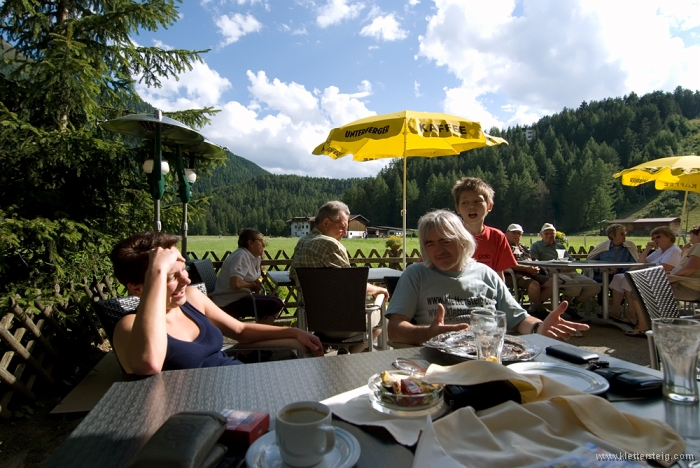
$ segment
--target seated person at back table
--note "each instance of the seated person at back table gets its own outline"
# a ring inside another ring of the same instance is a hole
[[[238,319],[255,316],[254,301],[258,316],[258,322],[272,325],[284,308],[284,303],[279,297],[257,294],[262,288],[259,278],[261,274],[261,257],[265,248],[265,242],[262,234],[257,230],[246,228],[240,232],[238,240],[238,249],[230,254],[224,261],[217,277],[214,293],[211,297],[212,301],[227,313]],[[240,288],[247,288],[253,292],[252,297],[247,291],[241,292]]]
[[[690,243],[684,246],[682,258],[678,264],[669,274],[669,279],[676,299],[683,301],[700,301],[700,225],[696,225],[691,228],[689,232],[690,236]]]
[[[517,287],[526,290],[531,304],[528,312],[542,319],[550,312],[543,306],[543,302],[551,297],[552,291],[552,278],[542,273],[538,267],[534,266],[517,264],[511,268],[515,274],[516,283],[513,287]],[[529,249],[525,245],[520,242],[523,232],[523,228],[518,224],[510,224],[505,234],[514,256],[517,261],[526,260],[532,260]]]
[[[296,269],[304,267],[315,268],[325,267],[344,268],[351,267],[347,250],[339,241],[347,232],[350,211],[346,204],[339,201],[329,201],[320,207],[315,219],[315,228],[308,234],[299,240],[295,248],[290,269],[290,277],[300,289],[299,279],[296,274]],[[389,295],[386,289],[368,283],[366,289],[367,296],[373,296],[384,295],[387,299]],[[375,327],[380,323],[381,315],[377,310],[372,316],[372,326]],[[365,345],[354,345],[349,348],[351,353],[360,352],[364,349]],[[303,292],[301,288],[298,295],[300,307],[303,307]],[[374,340],[381,333],[381,329],[376,328],[372,331]],[[350,333],[346,335],[340,336],[328,334],[334,338],[338,338],[355,335],[357,333]]]
[[[393,342],[421,345],[433,337],[446,332],[467,329],[472,308],[490,308],[506,312],[508,329],[523,334],[537,333],[557,339],[566,340],[580,330],[589,330],[588,325],[565,321],[561,317],[568,304],[564,302],[543,321],[529,315],[512,296],[495,271],[475,261],[472,257],[475,247],[473,238],[456,215],[445,210],[438,210],[429,213],[420,218],[418,225],[420,247],[423,262],[410,265],[401,277],[386,313],[389,321],[388,330],[389,339]]]
[[[647,243],[646,247],[639,257],[639,263],[651,263],[662,266],[667,274],[679,264],[682,254],[681,248],[675,245],[675,234],[668,226],[660,226],[653,229],[650,233],[651,241]],[[633,337],[646,338],[645,331],[649,330],[651,324],[647,322],[637,295],[632,291],[632,287],[624,275],[620,273],[614,276],[610,283],[610,289],[617,293],[624,296],[628,303],[628,314],[636,317],[636,327],[631,331],[625,331],[625,335]]]
[[[479,178],[471,177],[464,177],[458,180],[451,191],[455,201],[455,210],[460,216],[466,229],[473,237],[476,244],[474,255],[475,260],[492,268],[501,278],[505,282],[503,271],[517,265],[516,261],[506,238],[500,230],[485,225],[484,221],[488,213],[493,209],[495,193],[491,186]]]
[[[175,246],[179,241],[179,237],[159,232],[143,232],[118,243],[113,249],[110,256],[117,279],[134,295],[142,299],[135,313],[127,315],[116,324],[113,337],[114,350],[126,373],[140,375],[153,375],[165,370],[225,366],[241,363],[222,352],[223,334],[242,343],[289,338],[295,339],[316,355],[323,355],[323,348],[317,337],[298,329],[240,322],[223,311],[198,289],[189,286],[190,282],[183,257]]]
[[[638,261],[639,257],[637,246],[630,241],[626,241],[626,228],[620,224],[611,224],[606,230],[607,240],[602,242],[593,248],[588,255],[586,260],[593,260],[618,263],[622,262],[627,263],[633,263]],[[628,317],[622,317],[621,306],[623,294],[613,289],[613,306],[611,314],[612,319],[628,323],[632,323],[634,319],[633,311],[628,311]],[[597,282],[602,282],[602,274],[597,269],[594,278]],[[614,275],[620,273],[624,273],[625,269],[619,268],[609,272]]]
[[[575,309],[580,308],[588,299],[597,295],[601,291],[601,286],[593,279],[579,273],[574,269],[563,269],[560,278],[567,287],[566,293],[566,297],[573,298],[572,303],[572,307],[566,312],[572,320],[580,320],[581,318]],[[566,250],[564,245],[556,242],[556,229],[551,223],[545,223],[542,227],[540,233],[542,240],[534,242],[531,247],[530,251],[533,258],[539,261],[549,261],[558,259],[557,249]],[[566,251],[565,256],[569,261],[573,261],[573,259]]]

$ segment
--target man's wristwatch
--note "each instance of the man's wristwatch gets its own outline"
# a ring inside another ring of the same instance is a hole
[[[538,331],[543,322],[541,321],[539,321],[534,324],[531,330],[530,334],[536,334]]]

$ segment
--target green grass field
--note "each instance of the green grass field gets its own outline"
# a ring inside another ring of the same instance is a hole
[[[220,259],[226,251],[234,251],[237,247],[237,236],[189,236],[188,241],[188,250],[195,253],[198,258],[202,258],[206,251],[215,252]],[[376,249],[380,255],[386,250],[385,239],[378,239],[346,239],[342,241],[353,258],[357,250],[361,250],[365,255],[369,255],[372,249]],[[267,237],[267,252],[273,259],[279,250],[285,251],[290,257],[298,240],[297,238]],[[607,237],[603,236],[569,236],[569,247],[574,247],[577,253],[582,246],[587,251]],[[419,247],[417,238],[407,238],[407,252],[411,252]],[[644,237],[627,237],[638,246],[644,247],[650,238]],[[523,236],[522,242],[529,245],[538,240],[539,236]],[[682,243],[679,239],[676,243]]]

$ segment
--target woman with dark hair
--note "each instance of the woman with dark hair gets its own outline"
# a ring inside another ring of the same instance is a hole
[[[468,328],[471,310],[475,308],[488,308],[506,312],[508,329],[523,334],[537,333],[557,339],[566,340],[579,331],[589,329],[588,325],[569,322],[560,317],[569,304],[564,300],[544,321],[529,315],[512,296],[503,282],[495,271],[472,258],[476,245],[473,237],[454,213],[442,210],[436,210],[421,217],[418,226],[422,262],[410,265],[401,277],[387,311],[389,339],[394,342],[420,345],[431,338],[442,333]]]
[[[240,232],[238,240],[238,249],[226,257],[218,274],[214,292],[210,295],[213,302],[226,312],[236,318],[254,317],[257,308],[257,322],[272,325],[284,308],[284,302],[278,297],[259,294],[263,286],[259,280],[261,273],[261,261],[265,246],[264,236],[257,230],[246,228]]]
[[[141,298],[140,303],[135,313],[124,316],[115,326],[113,344],[118,360],[127,373],[139,375],[153,375],[165,370],[225,366],[241,363],[221,352],[223,334],[241,343],[261,342],[267,340],[292,339],[294,344],[317,355],[323,355],[323,348],[318,338],[300,329],[241,322],[225,313],[197,288],[189,287],[190,281],[185,266],[185,260],[175,246],[179,240],[177,236],[156,232],[145,232],[133,236],[117,244],[110,255],[116,277],[132,294]]]

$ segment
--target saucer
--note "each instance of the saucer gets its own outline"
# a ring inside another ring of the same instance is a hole
[[[322,461],[312,467],[316,468],[349,468],[355,465],[360,455],[360,445],[356,438],[348,432],[335,426],[336,441],[335,446],[331,452],[325,455]],[[279,448],[276,443],[276,436],[275,431],[271,431],[261,437],[252,444],[246,453],[246,463],[249,468],[280,468],[289,466],[283,462],[280,453]]]

